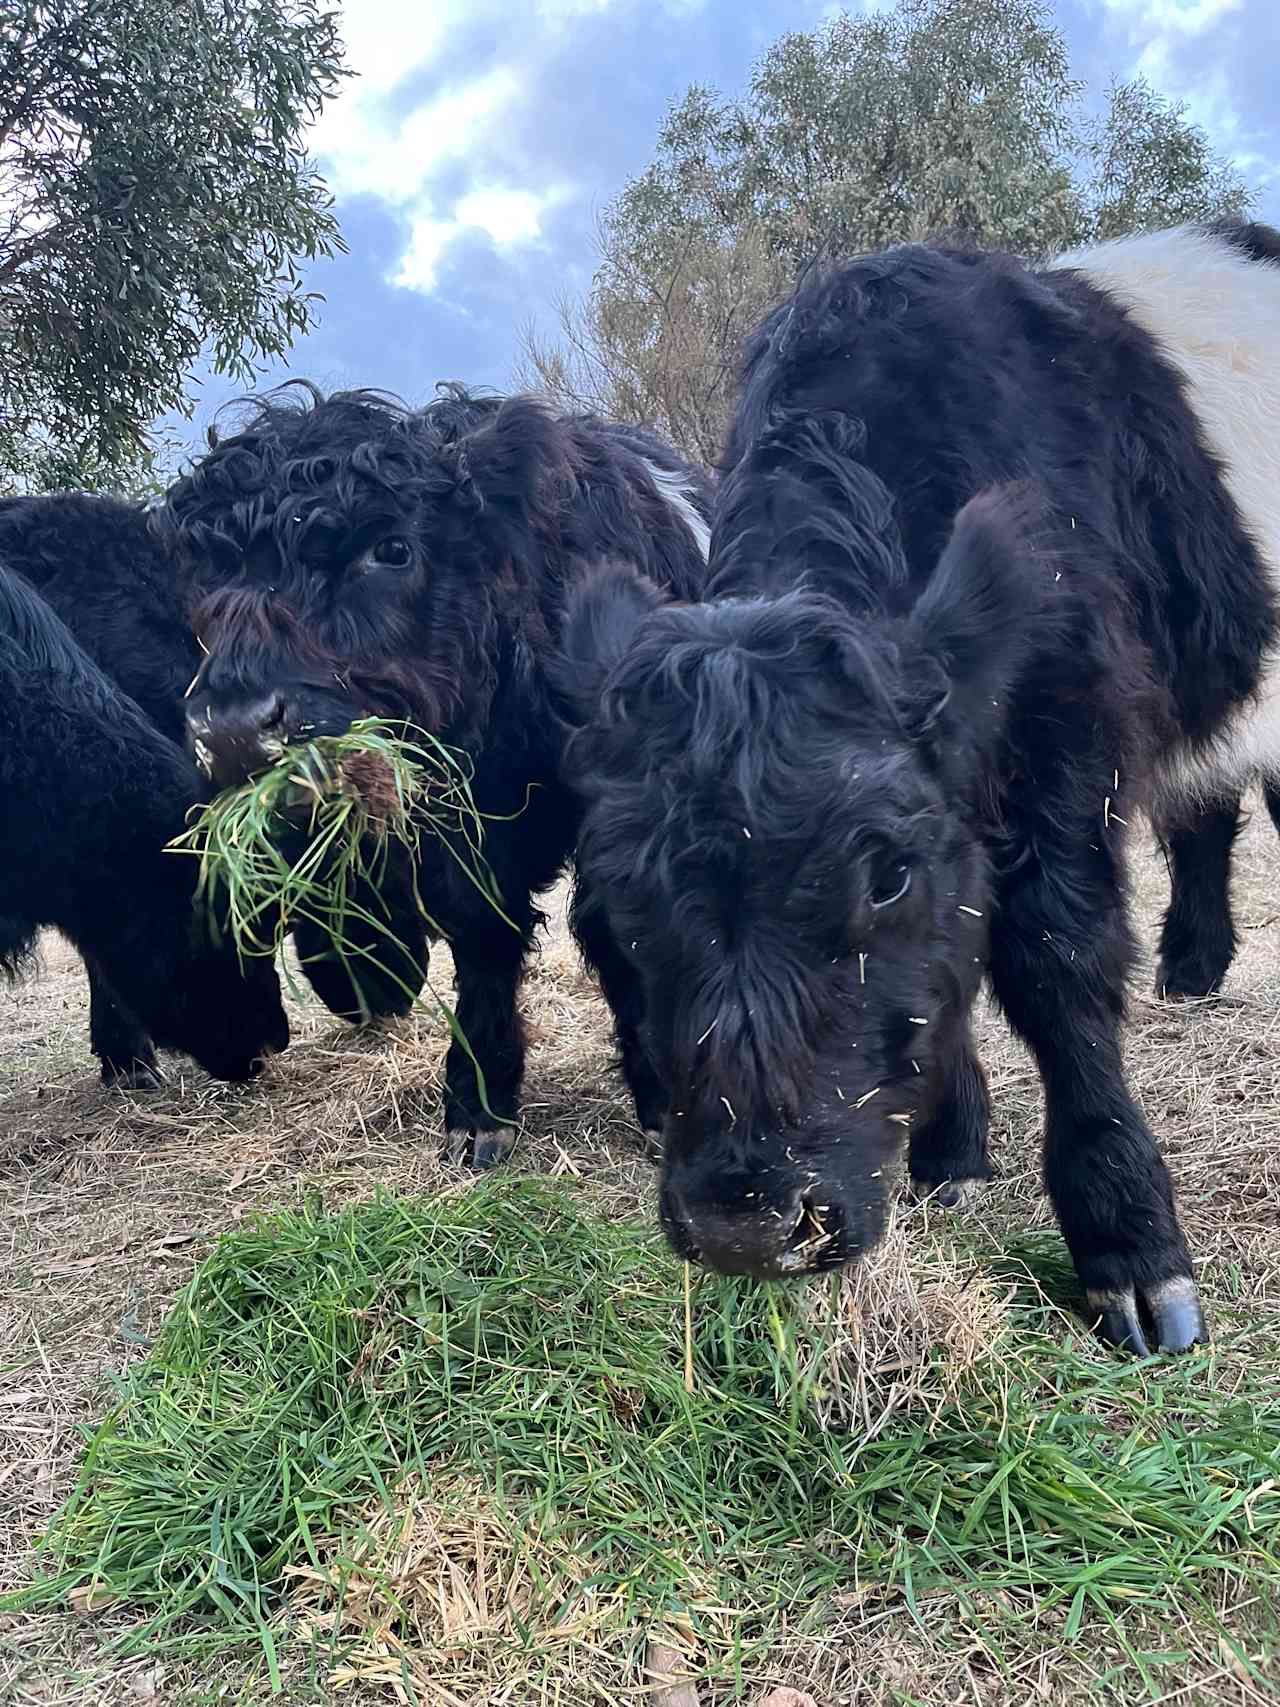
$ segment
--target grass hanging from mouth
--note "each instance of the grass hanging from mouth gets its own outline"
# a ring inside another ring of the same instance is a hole
[[[416,884],[416,859],[423,835],[432,835],[464,876],[514,931],[483,853],[484,817],[473,802],[469,757],[414,726],[380,717],[355,721],[345,733],[289,747],[270,769],[202,806],[191,827],[169,844],[170,851],[197,857],[201,865],[194,899],[216,940],[230,936],[242,957],[276,957],[295,923],[306,921],[325,931],[362,1001],[360,966],[391,981],[413,1002],[418,992],[391,965],[402,946],[378,897],[393,843],[409,855],[415,906],[431,935],[446,935],[423,903]],[[482,1074],[450,1006],[433,989],[430,994],[477,1070],[482,1100],[486,1100]],[[352,939],[357,925],[392,952],[384,953]],[[286,961],[285,980],[297,992]]]

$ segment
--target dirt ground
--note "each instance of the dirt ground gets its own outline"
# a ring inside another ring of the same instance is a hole
[[[339,1029],[315,1004],[293,1005],[295,1044],[249,1091],[219,1086],[171,1057],[167,1089],[145,1097],[103,1092],[88,1050],[86,986],[77,956],[51,937],[40,976],[15,991],[0,991],[0,1543],[0,1590],[26,1579],[32,1543],[72,1483],[82,1427],[102,1414],[109,1376],[137,1358],[211,1238],[252,1207],[285,1204],[316,1183],[332,1198],[381,1184],[427,1191],[459,1176],[441,1162],[435,1078],[442,1052],[441,1028],[427,1012],[374,1037]],[[1245,1298],[1280,1327],[1280,844],[1260,811],[1240,843],[1234,896],[1242,946],[1220,1001],[1170,1009],[1151,998],[1151,946],[1168,890],[1162,864],[1144,842],[1134,852],[1145,955],[1135,990],[1127,1060],[1136,1094],[1167,1150],[1208,1303]],[[599,1177],[622,1209],[652,1209],[652,1174],[612,1069],[605,1007],[578,965],[559,911],[526,992],[532,1042],[520,1167]],[[169,1677],[103,1658],[85,1621],[61,1614],[0,1619],[0,1701],[7,1703],[134,1703],[153,1695],[194,1702],[238,1698],[235,1681]],[[1011,1226],[1045,1222],[1050,1214],[1035,1177],[1041,1097],[1030,1061],[993,1014],[983,1014],[979,1039],[995,1098],[994,1157],[1003,1174],[977,1213]],[[1220,1689],[1207,1671],[1184,1700],[1261,1700],[1222,1671]],[[1005,1700],[964,1686],[928,1699]],[[1024,1700],[1054,1694],[1048,1656],[1043,1690],[1029,1679]],[[881,1634],[894,1652],[898,1632]]]

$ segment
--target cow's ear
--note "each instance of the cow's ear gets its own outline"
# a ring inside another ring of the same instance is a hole
[[[547,405],[537,398],[518,396],[505,400],[485,424],[453,441],[443,454],[453,473],[455,498],[468,513],[471,523],[484,527],[488,521],[504,527],[517,518],[526,519],[555,484],[562,453],[557,425]]]
[[[617,560],[606,560],[587,567],[570,586],[553,669],[553,683],[570,718],[581,726],[594,717],[610,674],[625,655],[645,619],[665,602],[665,592],[631,565]]]
[[[1010,485],[981,493],[960,511],[939,562],[907,619],[906,674],[909,719],[922,733],[942,718],[966,720],[975,733],[1004,723],[1004,700],[1026,655],[1038,612],[1043,606],[1048,558],[1040,538],[1043,502],[1032,487]]]

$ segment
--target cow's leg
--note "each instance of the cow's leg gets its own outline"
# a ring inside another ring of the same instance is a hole
[[[1104,1338],[1147,1352],[1141,1309],[1148,1311],[1161,1349],[1183,1350],[1205,1334],[1189,1253],[1179,1227],[1170,1175],[1124,1081],[1120,1041],[1126,982],[1135,955],[1128,922],[1117,826],[1079,818],[1071,835],[1065,813],[1047,824],[1034,856],[1001,885],[990,967],[995,993],[1011,1022],[1036,1054],[1046,1095],[1045,1178],[1059,1222]]]
[[[140,1020],[115,993],[101,968],[93,958],[85,956],[84,961],[88,978],[90,1007],[90,1048],[99,1060],[102,1082],[112,1088],[142,1090],[156,1089],[163,1081],[153,1045]]]
[[[456,1035],[446,1058],[445,1120],[449,1149],[481,1169],[503,1162],[514,1146],[525,1055],[524,1031],[517,1000],[536,916],[528,893],[519,904],[504,893],[504,907],[516,931],[490,910],[472,917],[451,935],[457,990],[454,1014],[463,1042]]]
[[[651,1151],[660,1150],[668,1098],[641,1037],[644,1014],[643,987],[635,969],[619,947],[602,910],[594,906],[581,884],[575,887],[570,923],[585,959],[597,975],[613,1016],[623,1075],[634,1102],[637,1119]]]
[[[1232,849],[1239,829],[1241,796],[1238,791],[1201,810],[1190,804],[1156,824],[1170,873],[1171,897],[1161,934],[1156,993],[1172,1000],[1193,999],[1217,992],[1238,947],[1230,906],[1230,880]]]
[[[908,1156],[908,1171],[912,1186],[919,1195],[936,1194],[936,1201],[947,1207],[957,1207],[972,1201],[992,1175],[988,1154],[990,1099],[985,1075],[976,1055],[968,1024],[962,1028],[941,1062],[942,1083],[940,1096],[930,1116],[911,1129]]]
[[[1280,781],[1265,778],[1262,785],[1264,800],[1274,827],[1280,833]]]

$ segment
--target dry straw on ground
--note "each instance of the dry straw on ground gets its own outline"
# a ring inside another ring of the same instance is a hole
[[[967,1371],[999,1363],[1010,1288],[997,1283],[970,1262],[961,1262],[951,1249],[921,1242],[922,1225],[931,1214],[928,1207],[897,1215],[885,1239],[870,1260],[842,1279],[838,1305],[838,1333],[823,1364],[820,1412],[831,1425],[855,1429],[862,1438],[872,1439],[896,1416],[907,1410],[935,1413],[951,1396]]]
[[[303,1631],[317,1635],[322,1645],[337,1636],[342,1653],[327,1675],[335,1688],[357,1682],[384,1686],[405,1707],[417,1696],[452,1703],[537,1697],[541,1675],[553,1678],[565,1700],[607,1688],[613,1700],[635,1695],[633,1653],[616,1645],[616,1608],[591,1596],[567,1618],[542,1616],[550,1590],[577,1600],[590,1574],[590,1563],[557,1537],[545,1535],[534,1513],[502,1510],[478,1482],[443,1478],[426,1485],[416,1479],[398,1491],[390,1508],[379,1500],[365,1515],[360,1542],[343,1550],[336,1538],[318,1543],[321,1557],[342,1562],[294,1568],[291,1602]],[[670,1634],[662,1647],[677,1655]]]

